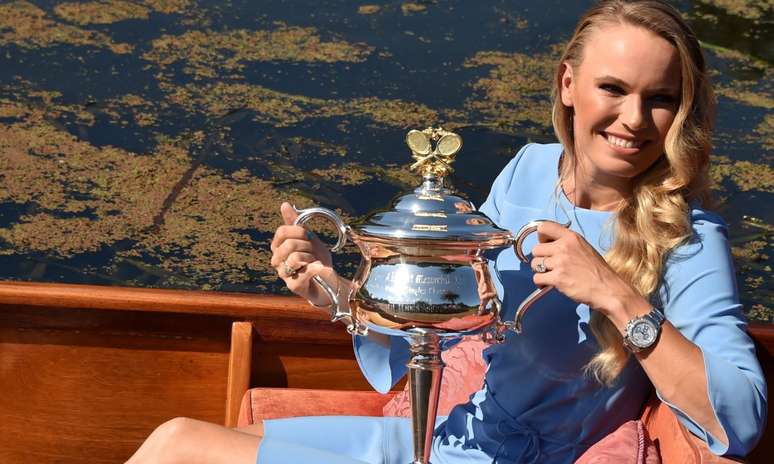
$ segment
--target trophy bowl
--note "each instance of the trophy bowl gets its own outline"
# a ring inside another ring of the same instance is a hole
[[[414,464],[428,464],[442,374],[441,340],[481,333],[487,342],[503,342],[506,330],[521,331],[521,320],[531,305],[552,287],[538,288],[519,305],[514,321],[501,321],[501,303],[493,286],[484,252],[513,245],[518,258],[527,263],[521,246],[525,237],[536,230],[541,221],[529,222],[516,235],[497,226],[470,202],[444,186],[444,177],[452,171],[451,163],[463,144],[459,135],[439,128],[428,128],[422,131],[411,130],[405,139],[414,156],[412,168],[422,173],[422,184],[412,192],[398,197],[387,209],[375,212],[358,224],[346,225],[336,213],[324,208],[311,208],[300,211],[295,223],[301,225],[316,217],[328,219],[335,225],[338,236],[332,251],[339,251],[349,239],[356,244],[363,258],[346,295],[341,295],[317,275],[312,279],[325,290],[331,301],[331,321],[344,321],[350,334],[364,336],[371,331],[393,336],[407,337],[410,343],[409,390],[412,409],[414,448]]]

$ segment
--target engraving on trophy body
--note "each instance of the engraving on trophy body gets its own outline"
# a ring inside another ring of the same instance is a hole
[[[353,296],[351,303],[360,318],[368,322],[372,328],[404,329],[414,327],[434,328],[449,333],[464,333],[491,324],[496,315],[486,293],[483,300],[480,293],[484,275],[473,268],[470,258],[453,261],[426,262],[410,262],[405,257],[397,259],[372,260],[367,279]]]

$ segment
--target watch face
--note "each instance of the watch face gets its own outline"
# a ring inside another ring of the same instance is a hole
[[[649,347],[655,340],[657,335],[657,331],[655,326],[647,320],[640,320],[632,328],[630,336],[630,339],[633,344],[638,347],[643,348]]]

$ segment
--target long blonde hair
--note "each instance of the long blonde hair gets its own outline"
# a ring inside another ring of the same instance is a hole
[[[618,207],[614,225],[615,241],[604,257],[611,267],[645,297],[653,299],[661,283],[665,263],[670,251],[690,238],[692,234],[689,213],[689,203],[706,204],[709,200],[709,159],[715,103],[699,42],[678,11],[665,2],[657,0],[603,0],[584,14],[567,46],[555,75],[552,119],[555,131],[564,148],[561,177],[566,180],[573,171],[576,162],[573,129],[573,108],[565,106],[560,99],[561,80],[565,63],[577,71],[583,57],[584,46],[593,31],[610,24],[629,24],[646,29],[665,39],[677,49],[681,64],[681,99],[675,118],[666,136],[663,155],[648,169],[633,179],[633,193]],[[597,311],[592,311],[590,326],[601,348],[586,367],[600,382],[609,385],[618,377],[628,358],[628,353],[622,345],[622,336],[610,320]]]

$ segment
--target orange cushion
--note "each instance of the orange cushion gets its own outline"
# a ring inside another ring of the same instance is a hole
[[[327,415],[381,416],[384,404],[395,394],[391,392],[385,395],[370,391],[353,391],[283,388],[254,388],[247,391],[242,400],[237,426],[249,425],[267,419],[291,417]]]
[[[659,400],[654,392],[644,408],[641,419],[645,425],[651,438],[657,446],[662,460],[667,463],[691,463],[714,464],[740,462],[733,458],[717,456],[711,452],[704,441],[690,433],[680,422],[669,406]]]
[[[577,460],[575,464],[657,464],[661,462],[656,446],[649,438],[642,422],[638,421],[629,421],[620,426],[617,430],[605,437],[590,448]]]

